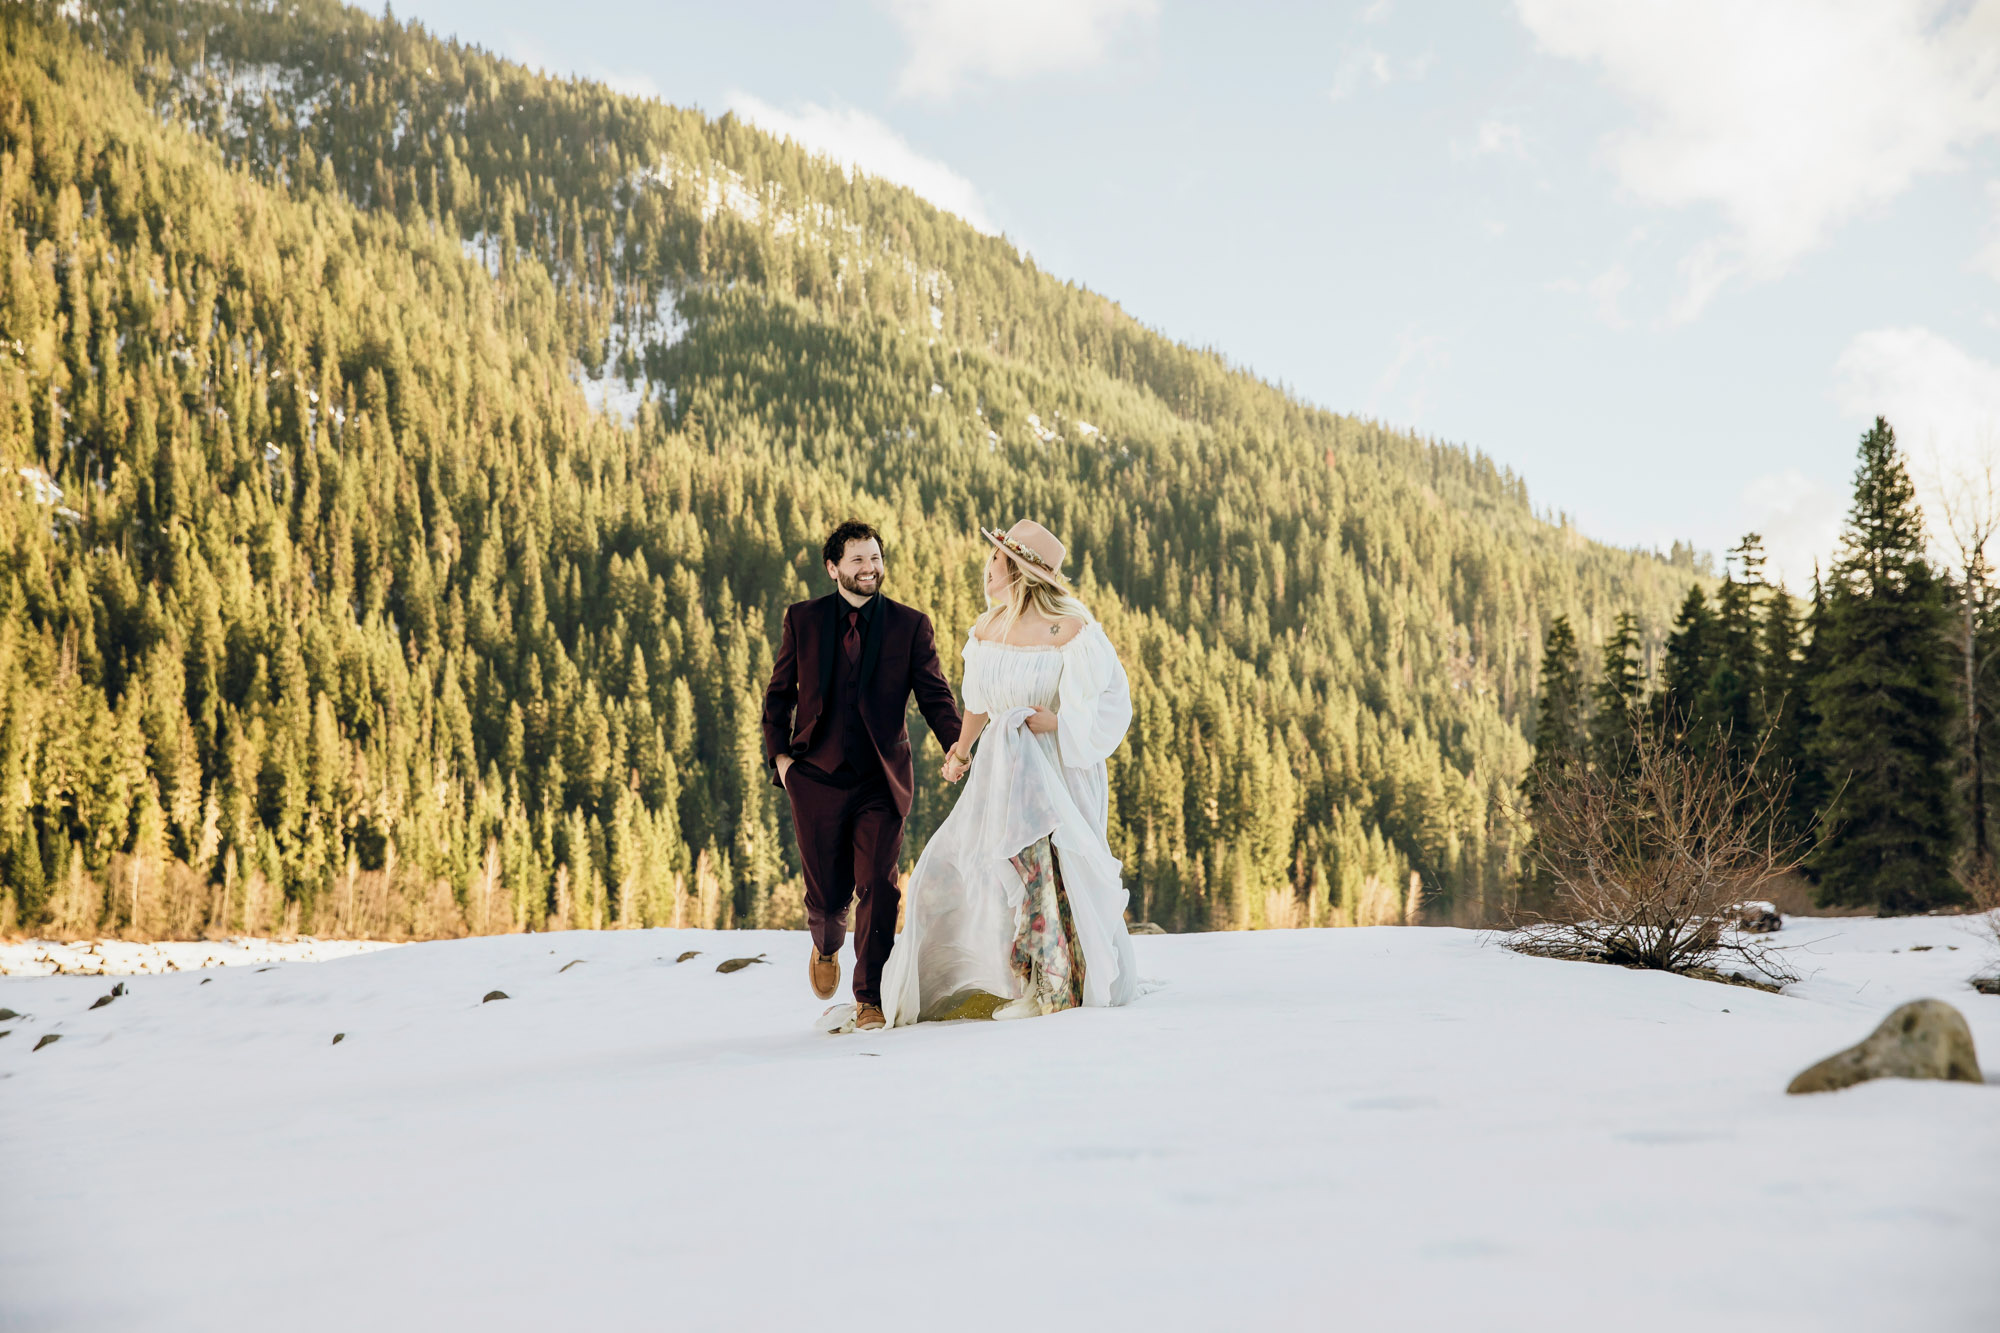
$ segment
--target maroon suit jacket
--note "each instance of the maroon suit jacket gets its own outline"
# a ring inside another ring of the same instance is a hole
[[[942,746],[949,748],[959,737],[961,721],[952,690],[940,666],[930,618],[912,608],[881,596],[862,654],[860,709],[873,750],[879,758],[899,814],[908,815],[914,790],[912,752],[905,721],[907,701],[914,694],[923,717]],[[765,697],[762,721],[766,763],[777,783],[775,759],[780,755],[802,756],[810,750],[830,692],[835,657],[839,652],[839,614],[848,605],[837,591],[820,598],[791,605],[785,613],[781,642]]]

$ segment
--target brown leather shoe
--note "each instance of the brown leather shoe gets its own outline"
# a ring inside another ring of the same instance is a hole
[[[814,944],[809,949],[809,980],[816,997],[821,1000],[831,999],[839,984],[841,972],[838,955],[822,955]]]
[[[886,1019],[883,1011],[879,1005],[866,1002],[859,1002],[856,1009],[855,1026],[857,1031],[865,1031],[880,1030],[886,1026]]]

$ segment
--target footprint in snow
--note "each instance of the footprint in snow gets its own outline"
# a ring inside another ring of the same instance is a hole
[[[675,961],[678,963],[683,963],[699,955],[702,951],[694,950],[688,950],[679,955]]]
[[[559,974],[565,972],[571,968],[587,961],[582,959],[574,959],[559,969]]]
[[[487,993],[482,999],[482,1004],[490,1001],[510,999],[510,997],[503,991],[497,989]]]
[[[768,960],[761,954],[756,957],[728,959],[717,965],[717,973],[730,973],[747,967],[753,964],[764,963]]]

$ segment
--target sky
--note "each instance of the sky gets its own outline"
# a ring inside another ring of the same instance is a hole
[[[1523,476],[1537,505],[1616,545],[1664,548],[1681,539],[1720,556],[1748,530],[1762,532],[1775,571],[1799,591],[1834,550],[1863,431],[1884,414],[1907,449],[1932,525],[2000,455],[2000,0],[1368,0],[1315,4],[1139,0],[821,0],[817,3],[406,0],[397,15],[529,64],[719,115],[728,110],[859,168],[903,182],[1178,341],[1211,348],[1311,402],[1477,449]]]

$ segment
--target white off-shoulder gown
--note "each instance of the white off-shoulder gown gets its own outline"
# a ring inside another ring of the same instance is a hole
[[[1083,1005],[1123,1005],[1136,995],[1138,977],[1124,914],[1129,896],[1107,842],[1108,788],[1105,760],[1119,745],[1132,719],[1127,675],[1102,627],[1092,622],[1061,647],[1018,647],[967,637],[962,697],[967,711],[989,715],[958,801],[925,848],[907,885],[903,929],[886,966],[882,986],[884,1014],[892,1026],[949,1013],[969,991],[1014,998],[1021,990],[1009,960],[1025,886],[1011,859],[1046,836],[1055,847],[1083,961]],[[1058,713],[1057,731],[1038,736],[1024,722],[1037,704]]]

